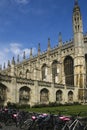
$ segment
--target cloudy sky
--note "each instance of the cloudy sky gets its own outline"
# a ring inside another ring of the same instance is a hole
[[[51,46],[52,48],[58,44],[58,33],[61,32],[63,41],[64,42],[72,38],[73,37],[72,26],[72,12],[74,4],[74,0],[0,0],[0,63],[3,67],[4,61],[6,64],[8,60],[12,61],[11,60],[14,55],[16,61],[18,53],[20,56],[20,58],[25,50],[27,57],[29,57],[30,49],[31,48],[33,49],[33,53],[34,55],[37,53],[38,43],[40,43],[41,49],[41,51],[45,51],[47,48],[47,42],[49,37],[51,41]],[[83,21],[84,29],[84,33],[86,33],[87,31],[87,0],[78,0],[81,10]]]

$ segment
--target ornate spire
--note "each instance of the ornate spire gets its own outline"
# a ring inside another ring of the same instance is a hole
[[[32,47],[30,50],[30,58],[32,58]]]
[[[40,48],[40,43],[38,43],[38,54],[39,56],[41,51]]]
[[[78,4],[78,0],[75,0],[75,4],[73,10],[73,29],[74,33],[80,32],[81,33],[82,32],[83,34],[83,29],[82,18],[80,8]]]
[[[50,44],[50,38],[48,38],[48,51],[51,49]]]
[[[75,5],[78,5],[78,0],[75,0]]]
[[[3,67],[5,70],[6,66],[4,62],[4,67]]]
[[[74,5],[74,7],[73,12],[80,11],[80,8],[78,4],[78,0],[75,0]]]
[[[8,59],[8,67],[10,67],[10,61]]]
[[[0,70],[2,70],[2,65],[0,65]]]
[[[12,60],[12,64],[15,64],[15,60],[13,56]]]
[[[62,35],[60,31],[59,33],[58,40],[59,46],[62,45]]]
[[[19,63],[19,54],[17,57],[17,63]]]
[[[25,50],[23,54],[23,59],[25,59]]]

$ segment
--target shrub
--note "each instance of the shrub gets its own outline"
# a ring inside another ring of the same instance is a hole
[[[23,109],[30,108],[30,105],[28,104],[21,104],[8,102],[7,105],[7,107],[15,109]]]

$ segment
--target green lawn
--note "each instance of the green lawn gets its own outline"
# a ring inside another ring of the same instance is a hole
[[[50,107],[36,108],[31,108],[27,109],[28,111],[33,112],[45,113],[49,113],[50,112],[54,114],[59,114],[57,113],[61,112],[61,114],[66,115],[76,115],[81,112],[81,116],[87,116],[87,105],[73,105],[71,106],[62,106],[54,107]]]

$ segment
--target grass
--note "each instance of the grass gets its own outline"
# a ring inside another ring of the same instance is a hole
[[[46,113],[59,114],[60,111],[62,113],[60,114],[67,115],[78,115],[78,113],[82,112],[81,113],[80,115],[83,116],[87,116],[87,105],[72,105],[70,106],[64,106],[52,107],[48,107],[36,108],[32,108],[26,109],[27,111],[32,112]]]

